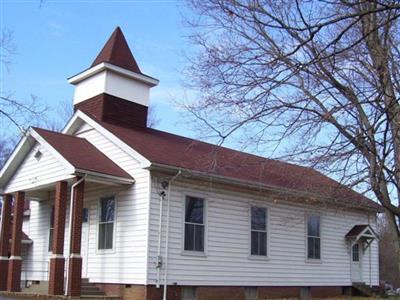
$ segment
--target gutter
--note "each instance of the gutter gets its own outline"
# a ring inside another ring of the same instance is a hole
[[[121,183],[131,184],[135,182],[135,181],[131,176],[131,179],[125,177],[121,177],[98,172],[81,169],[75,169],[75,175],[82,176],[82,174],[87,174],[85,175],[93,176],[101,178],[110,179],[108,180],[116,182],[119,183],[123,182]]]
[[[232,185],[233,184],[243,187],[254,189],[256,188],[261,190],[270,191],[282,194],[283,192],[296,198],[302,197],[309,198],[319,199],[319,202],[329,201],[333,204],[339,205],[348,208],[358,209],[368,211],[375,212],[383,212],[382,208],[377,208],[362,206],[355,206],[353,205],[349,206],[345,200],[340,200],[332,198],[325,197],[318,194],[307,192],[286,188],[281,188],[276,186],[260,183],[256,183],[252,181],[243,180],[225,176],[208,173],[207,172],[195,171],[190,169],[180,168],[163,164],[156,163],[152,163],[147,169],[157,171],[165,171],[176,172],[177,170],[189,173],[193,176],[193,175],[205,179],[209,178],[213,178],[218,182]],[[380,206],[377,202],[376,204]]]

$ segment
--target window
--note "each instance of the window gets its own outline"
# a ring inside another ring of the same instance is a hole
[[[267,256],[267,209],[262,207],[251,206],[251,255]]]
[[[308,259],[320,259],[321,257],[321,248],[320,227],[320,216],[314,215],[310,215],[309,217],[308,215],[307,226],[307,255]]]
[[[244,288],[245,294],[245,300],[256,300],[258,299],[257,292],[257,287],[246,287]]]
[[[54,229],[54,206],[52,206],[51,209],[50,217],[49,228],[49,233],[48,238],[49,236],[48,245],[48,251],[51,252],[52,250],[53,235]]]
[[[100,199],[100,214],[99,218],[98,241],[98,250],[112,249],[113,247],[114,224],[115,216],[115,201],[114,197],[104,198]]]
[[[359,244],[355,244],[354,246],[353,244],[352,251],[352,261],[355,262],[359,262],[360,259],[359,254]]]
[[[191,251],[204,251],[204,234],[205,230],[204,219],[204,199],[200,198],[187,196],[185,200],[185,220],[184,224],[185,228],[184,237],[184,250]]]
[[[191,286],[185,286],[183,287],[182,288],[182,295],[181,299],[184,300],[196,300],[197,298],[196,288]]]
[[[82,223],[87,223],[89,218],[89,213],[88,208],[83,208],[82,217]]]

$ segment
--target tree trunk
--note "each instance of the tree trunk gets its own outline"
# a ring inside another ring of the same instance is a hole
[[[385,265],[382,265],[380,271],[386,273],[380,274],[383,280],[387,280],[389,284],[393,284],[396,287],[400,287],[400,237],[398,227],[396,221],[396,217],[390,210],[385,210],[386,217],[388,222],[387,231],[387,236],[389,243],[385,243],[385,249],[381,249],[388,254],[389,259],[384,262]],[[385,255],[382,252],[381,255]]]

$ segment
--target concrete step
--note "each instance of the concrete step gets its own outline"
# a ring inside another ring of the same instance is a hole
[[[353,283],[353,285],[352,285],[355,290],[363,296],[370,297],[374,295],[374,293],[372,289],[367,285],[363,283]]]
[[[94,284],[95,283],[90,283],[88,278],[82,278],[81,285],[81,295],[84,296],[105,296],[105,294],[104,292],[100,290],[101,289]]]
[[[94,291],[89,292],[83,291],[81,293],[82,296],[105,296],[105,294],[103,292],[99,291],[94,292]]]

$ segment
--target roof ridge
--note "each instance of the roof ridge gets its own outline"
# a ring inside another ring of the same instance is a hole
[[[310,169],[315,171],[325,176],[326,176],[318,171],[311,167],[301,165],[293,163],[288,162],[281,160],[273,158],[270,158],[239,150],[224,146],[214,144],[210,142],[200,140],[193,138],[180,135],[157,129],[146,127],[148,128],[135,128],[131,127],[133,128],[127,128],[133,130],[154,131],[159,133],[177,137],[177,138],[189,140],[218,148],[228,150],[242,155],[244,154],[250,156],[268,161],[271,161],[297,167],[299,168]],[[123,128],[126,128],[126,127],[110,124],[110,125]]]

